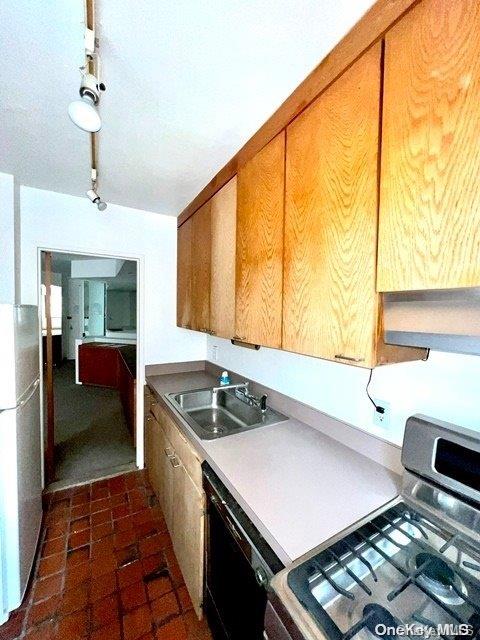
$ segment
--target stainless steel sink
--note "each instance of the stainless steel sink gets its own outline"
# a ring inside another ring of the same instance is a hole
[[[214,395],[213,388],[209,388],[179,393],[170,393],[166,396],[194,431],[201,439],[210,440],[285,421],[287,417],[280,413],[268,408],[263,413],[259,407],[250,406],[235,396],[231,390],[218,390]]]

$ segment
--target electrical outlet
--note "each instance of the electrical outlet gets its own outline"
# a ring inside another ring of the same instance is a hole
[[[218,359],[218,347],[217,345],[213,345],[212,348],[212,357],[213,361],[217,361]]]
[[[374,423],[375,425],[384,429],[389,427],[390,423],[391,414],[391,410],[390,403],[385,401],[374,398],[374,401],[378,409],[374,409]]]

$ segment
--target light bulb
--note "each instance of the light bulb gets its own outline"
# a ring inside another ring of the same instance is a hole
[[[96,193],[95,189],[91,189],[86,192],[87,197],[89,198],[92,203],[96,205],[99,211],[104,211],[107,207],[107,203],[101,199],[97,192]]]
[[[88,95],[84,95],[81,99],[73,101],[69,104],[68,111],[69,116],[73,123],[81,129],[88,132],[96,132],[100,130],[101,126],[101,119],[98,113],[93,100]]]

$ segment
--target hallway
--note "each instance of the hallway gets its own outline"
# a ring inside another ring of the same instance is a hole
[[[55,426],[55,476],[57,481],[79,482],[93,480],[113,473],[131,470],[135,461],[135,451],[117,390],[101,387],[75,384],[75,367],[73,361],[67,361],[54,370]]]
[[[200,623],[195,615],[174,554],[161,510],[142,470],[109,479],[46,495],[45,525],[40,542],[41,553],[37,559],[35,574],[22,606],[0,630],[0,640],[79,640],[211,640],[206,622]]]

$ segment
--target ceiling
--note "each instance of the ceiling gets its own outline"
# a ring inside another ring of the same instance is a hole
[[[101,98],[102,129],[99,135],[99,193],[109,202],[176,216],[185,207],[367,10],[374,0],[208,0],[142,0],[97,0],[97,27],[106,93]],[[0,7],[0,38],[4,54],[0,68],[2,99],[0,106],[0,171],[14,174],[21,184],[82,196],[89,187],[89,136],[75,127],[66,116],[68,103],[77,97],[80,77],[78,68],[83,61],[83,0],[6,0]]]
[[[135,261],[131,261],[125,260],[118,274],[114,277],[103,277],[98,279],[108,284],[108,290],[136,290],[137,281],[136,274],[137,265]],[[95,259],[110,260],[102,256],[82,255],[78,254],[58,253],[52,253],[52,271],[58,273],[70,276],[71,272],[71,262],[79,260],[90,260]]]

